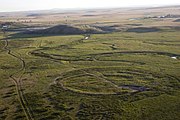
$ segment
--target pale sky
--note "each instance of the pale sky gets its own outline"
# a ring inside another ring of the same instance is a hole
[[[18,11],[37,10],[41,10],[58,8],[63,9],[71,8],[75,9],[90,8],[97,8],[116,7],[136,7],[149,6],[147,7],[154,6],[173,5],[180,5],[180,0],[0,0],[0,12],[13,11]]]

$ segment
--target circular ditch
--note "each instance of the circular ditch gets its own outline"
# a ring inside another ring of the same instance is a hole
[[[175,83],[179,82],[180,81],[176,78],[160,73],[153,73],[142,69],[138,69],[134,68],[134,69],[119,67],[108,67],[104,68],[91,68],[87,69],[75,70],[65,73],[64,73],[59,77],[56,79],[56,83],[61,86],[64,90],[69,91],[76,93],[85,94],[97,95],[102,94],[102,95],[117,94],[148,91],[151,90],[162,90],[165,88],[170,88],[174,87]]]

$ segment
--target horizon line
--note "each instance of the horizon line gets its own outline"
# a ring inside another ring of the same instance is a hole
[[[171,4],[173,5],[147,5],[143,6],[139,5],[140,6],[136,5],[138,6],[127,6],[113,7],[96,7],[82,8],[57,8],[43,9],[38,9],[24,10],[19,10],[5,11],[0,11],[0,13],[7,13],[22,12],[31,12],[46,11],[51,11],[55,10],[53,11],[58,10],[67,10],[65,11],[72,10],[85,10],[100,9],[113,9],[128,8],[151,8],[166,7],[180,7],[180,3],[179,5],[175,4]]]

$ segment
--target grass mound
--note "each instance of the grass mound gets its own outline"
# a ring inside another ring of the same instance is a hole
[[[66,35],[81,34],[87,34],[98,33],[102,33],[103,31],[101,29],[94,27],[86,25],[79,26],[67,25],[56,25],[58,26],[51,27],[46,29],[33,31],[28,32],[28,33],[35,34],[61,34]]]

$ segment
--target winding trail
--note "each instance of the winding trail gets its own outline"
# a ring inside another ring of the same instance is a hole
[[[180,54],[176,54],[167,52],[151,51],[128,51],[112,52],[101,53],[95,54],[89,54],[85,55],[73,56],[64,55],[54,54],[50,54],[40,51],[44,49],[40,49],[36,50],[29,52],[29,54],[34,56],[46,58],[53,60],[57,60],[74,61],[94,61],[92,60],[101,61],[109,61],[109,60],[101,60],[96,57],[108,56],[117,54],[121,55],[126,54],[134,55],[139,54],[145,55],[152,54],[161,55],[171,57],[180,57]],[[131,62],[133,61],[127,61],[121,60],[121,62]],[[137,62],[133,62],[135,63],[139,64],[143,64],[145,63]],[[91,56],[91,58],[88,57]],[[110,60],[110,62],[111,61],[113,60]]]
[[[74,56],[65,55],[55,54],[49,54],[43,51],[43,50],[47,50],[47,48],[42,48],[40,49],[34,50],[29,52],[28,54],[39,57],[50,59],[51,61],[53,60],[57,60],[57,61],[61,60],[70,61],[98,61],[109,62],[107,61],[113,62],[111,61],[118,62],[125,62],[134,63],[142,65],[146,63],[142,62],[133,61],[125,60],[105,60],[99,58],[101,57],[106,57],[106,56],[130,54],[131,55],[161,55],[170,57],[177,56],[175,57],[180,57],[180,54],[173,53],[160,51],[121,51],[98,53],[84,55]],[[133,94],[134,93],[137,92],[142,91],[142,90],[138,88],[134,89],[136,87],[123,86],[119,86],[114,82],[108,79],[109,78],[103,75],[103,74],[99,72],[100,75],[93,74],[88,72],[84,70],[80,70],[83,74],[76,75],[65,77],[60,76],[56,78],[55,78],[54,82],[49,85],[55,84],[61,86],[62,89],[75,93],[85,94],[90,95],[113,95],[120,94],[115,92],[111,93],[102,93],[104,92],[99,93],[83,91],[76,90],[69,87],[66,87],[63,83],[64,80],[67,80],[74,77],[84,76],[85,75],[92,76],[98,79],[100,79],[107,83],[111,84],[114,88],[121,89],[125,88],[127,89],[131,89]],[[80,39],[72,42],[71,43],[67,45],[71,47],[74,45],[80,44],[86,37],[84,39]],[[48,48],[49,50],[54,48]],[[144,87],[143,87],[143,88],[147,89]]]
[[[25,72],[26,63],[25,62],[22,58],[18,56],[14,53],[11,51],[12,50],[8,48],[9,44],[8,39],[8,35],[7,37],[5,30],[4,33],[4,39],[5,41],[4,50],[6,50],[8,54],[9,55],[13,57],[18,60],[21,64],[21,69],[20,69],[16,72],[10,75],[9,77],[11,78],[15,85],[17,94],[18,96],[19,101],[21,105],[25,115],[27,119],[28,120],[34,120],[33,117],[32,113],[29,107],[28,106],[27,101],[24,95],[22,87],[22,78]],[[14,76],[18,74],[19,74],[21,75],[17,75],[19,76],[17,77]]]

